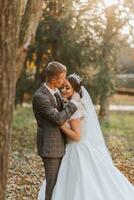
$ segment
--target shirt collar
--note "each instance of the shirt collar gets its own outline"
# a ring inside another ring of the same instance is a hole
[[[57,88],[54,90],[49,87],[46,83],[45,81],[44,85],[50,92],[54,97],[54,94],[59,91],[58,90]]]

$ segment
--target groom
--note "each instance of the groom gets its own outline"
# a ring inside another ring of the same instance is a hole
[[[34,113],[37,123],[37,145],[38,153],[42,158],[44,164],[46,180],[47,183],[46,188],[45,200],[51,200],[53,189],[56,182],[57,176],[61,161],[65,151],[65,135],[61,132],[60,127],[66,120],[70,118],[73,113],[77,110],[77,102],[75,106],[75,101],[69,102],[65,107],[62,100],[58,89],[63,85],[66,75],[67,70],[65,66],[58,62],[50,62],[46,68],[46,82],[38,89],[34,95],[33,100],[33,109]]]

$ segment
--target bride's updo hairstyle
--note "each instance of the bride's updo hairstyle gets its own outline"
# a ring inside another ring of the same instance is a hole
[[[79,94],[82,99],[82,89],[81,91],[82,80],[78,75],[74,74],[70,74],[67,78],[67,79],[70,83],[75,92],[79,93]]]

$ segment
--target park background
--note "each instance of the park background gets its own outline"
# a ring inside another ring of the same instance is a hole
[[[44,178],[44,169],[41,159],[38,157],[36,147],[36,124],[32,110],[31,104],[33,95],[35,91],[45,79],[44,70],[48,62],[55,60],[60,62],[67,66],[68,74],[76,72],[83,78],[83,82],[90,94],[96,109],[107,145],[110,151],[115,164],[134,185],[134,80],[134,4],[133,0],[61,0],[32,1],[28,0],[21,1],[14,7],[16,1],[11,2],[6,0],[7,3],[0,4],[1,11],[5,14],[5,19],[11,22],[2,27],[3,35],[0,36],[2,54],[0,64],[2,66],[0,72],[0,85],[1,90],[0,95],[1,99],[0,104],[0,159],[4,164],[0,163],[0,181],[1,191],[4,191],[6,186],[5,200],[26,199],[27,200],[36,199],[41,184]],[[8,13],[3,12],[2,5]],[[20,20],[16,21],[19,15]],[[7,34],[4,37],[4,30]],[[1,195],[0,200],[4,200]],[[5,29],[9,26],[10,29]],[[16,15],[14,11],[18,12]]]

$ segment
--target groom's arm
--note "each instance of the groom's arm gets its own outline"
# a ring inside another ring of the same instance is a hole
[[[33,98],[33,109],[36,116],[36,113],[39,113],[42,117],[46,118],[52,122],[58,125],[59,126],[61,126],[66,120],[70,118],[73,113],[77,110],[77,108],[75,104],[71,102],[69,102],[61,112],[57,111],[52,105],[47,95],[43,96],[39,95],[35,95]]]

